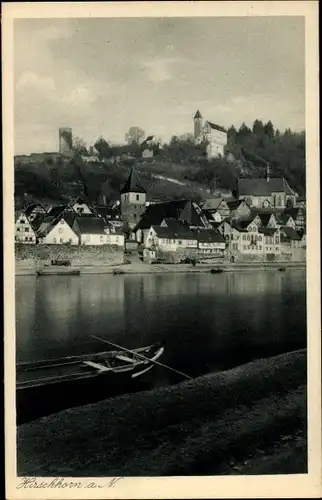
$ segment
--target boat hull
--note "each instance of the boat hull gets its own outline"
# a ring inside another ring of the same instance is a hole
[[[17,425],[73,407],[89,404],[104,399],[149,388],[149,374],[155,365],[155,361],[163,354],[163,347],[158,347],[147,360],[142,359],[133,366],[125,364],[118,366],[115,371],[111,370],[102,371],[85,369],[83,373],[78,367],[77,362],[69,362],[75,358],[68,358],[68,370],[58,359],[55,365],[51,362],[47,361],[39,363],[39,369],[36,364],[23,364],[17,367],[16,403]],[[30,365],[32,367],[28,374],[21,375]],[[90,359],[90,356],[82,356],[81,361]],[[38,380],[33,374],[33,368],[38,374]],[[144,353],[145,349],[137,349],[138,353]]]
[[[78,269],[70,269],[66,268],[62,269],[54,269],[49,268],[45,269],[40,269],[36,271],[37,275],[39,276],[58,275],[78,276],[80,275],[80,270]]]

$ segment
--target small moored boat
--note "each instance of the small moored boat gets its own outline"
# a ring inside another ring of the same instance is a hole
[[[286,268],[285,267],[281,267],[278,269],[281,273],[282,272],[286,271]]]
[[[92,354],[68,357],[54,360],[46,360],[35,362],[31,362],[21,363],[17,365],[16,386],[16,391],[38,387],[46,387],[50,390],[50,386],[64,382],[70,382],[106,376],[107,378],[120,375],[126,373],[128,377],[133,379],[139,377],[149,370],[153,368],[154,364],[164,352],[164,348],[159,344],[137,349],[131,351],[108,351]]]
[[[113,275],[122,275],[124,274],[124,270],[118,269],[114,269],[113,271]]]
[[[66,267],[59,268],[57,267],[47,267],[42,269],[38,269],[36,272],[38,276],[57,275],[62,275],[79,276],[80,274],[80,270],[78,269],[73,269]]]
[[[221,268],[217,268],[215,269],[211,269],[210,272],[212,274],[222,273],[223,271],[223,269]]]

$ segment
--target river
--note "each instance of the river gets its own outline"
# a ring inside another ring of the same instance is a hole
[[[95,335],[131,349],[161,340],[165,341],[166,348],[162,361],[192,376],[229,368],[254,359],[292,350],[306,346],[306,275],[304,270],[290,270],[279,272],[275,270],[217,274],[137,275],[86,275],[78,277],[64,276],[30,277],[16,277],[16,341],[18,362],[53,358],[109,349],[106,345],[92,339],[90,335]],[[171,381],[171,373],[164,373],[162,383]]]

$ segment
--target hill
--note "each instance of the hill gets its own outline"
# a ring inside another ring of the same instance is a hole
[[[133,164],[148,194],[148,198],[164,200],[188,197],[198,201],[217,191],[229,193],[236,187],[236,180],[240,177],[265,177],[268,163],[271,177],[284,177],[299,194],[305,194],[305,133],[292,132],[289,128],[282,134],[274,128],[271,122],[264,124],[256,119],[251,130],[244,123],[237,131],[233,126],[228,129],[228,141],[225,158],[219,158],[208,160],[205,156],[205,144],[196,147],[191,138],[172,138],[169,144],[165,144],[154,158],[146,159],[124,154],[116,164],[111,158],[107,160],[101,159],[100,163],[86,163],[77,153],[71,160],[61,159],[55,163],[50,160],[32,163],[15,164],[15,197],[17,207],[35,199],[40,201],[47,199],[54,201],[61,201],[85,193],[93,201],[101,200],[103,195],[110,200],[116,200]]]

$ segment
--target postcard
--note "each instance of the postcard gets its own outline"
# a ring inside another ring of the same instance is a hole
[[[3,3],[4,196],[6,493],[9,500],[39,499],[294,498],[321,497],[321,367],[319,171],[318,2],[182,2]]]

